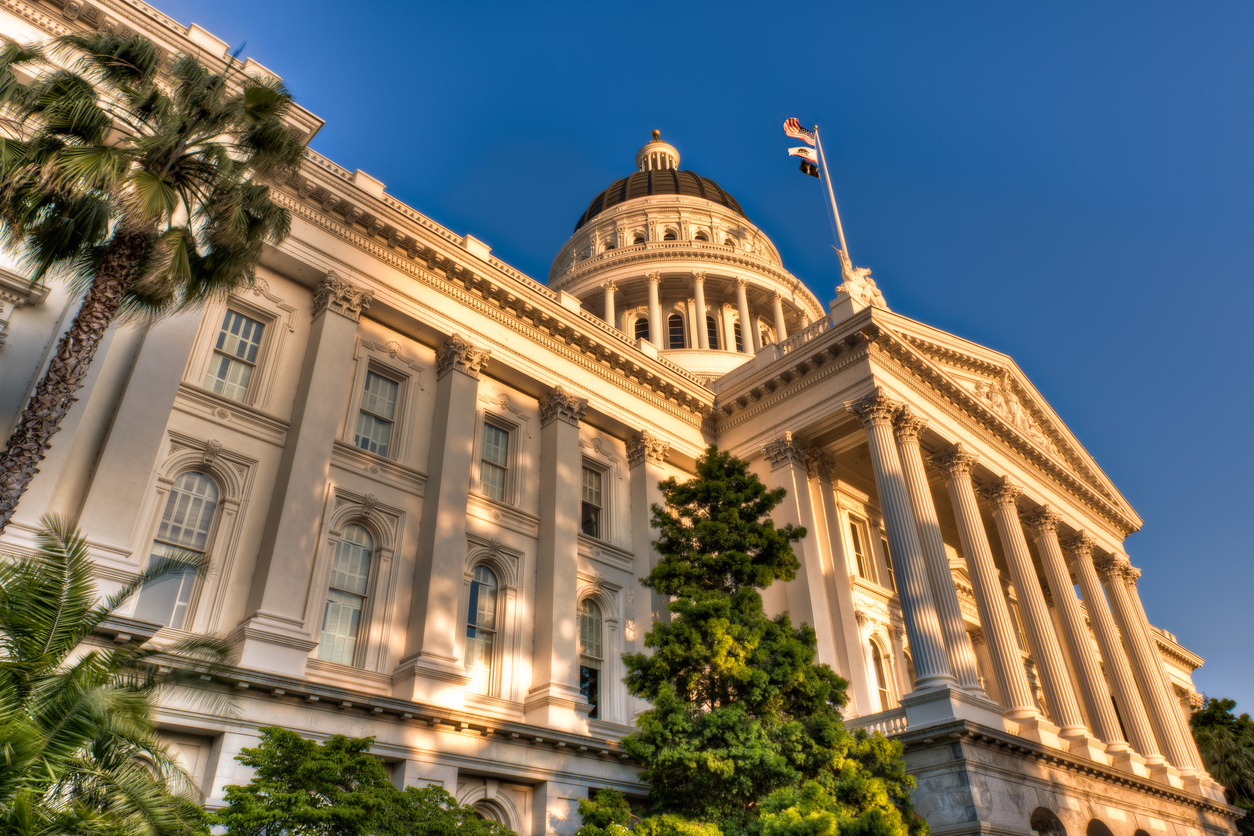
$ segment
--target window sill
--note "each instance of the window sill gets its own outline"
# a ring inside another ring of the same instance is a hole
[[[378,695],[390,696],[392,680],[391,675],[353,666],[321,660],[311,655],[307,662],[306,677],[312,681],[345,688],[350,690]]]

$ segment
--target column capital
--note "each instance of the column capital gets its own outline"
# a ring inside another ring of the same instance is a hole
[[[617,282],[614,280],[608,280],[601,283],[600,286],[603,290],[613,292],[617,290]]]
[[[901,403],[891,400],[881,387],[876,387],[873,392],[855,401],[846,404],[847,408],[860,420],[867,429],[877,425],[889,425],[897,411],[901,408]]]
[[[978,628],[973,628],[968,631],[969,639],[972,645],[977,647],[985,645],[985,637],[982,629]]]
[[[1022,494],[1022,490],[1008,478],[1003,477],[983,487],[980,492],[994,507],[1007,507],[1013,510],[1017,510],[1017,500]]]
[[[662,277],[660,272],[655,271],[646,274],[645,276],[649,283],[655,285],[660,284]]]
[[[1044,506],[1038,509],[1023,515],[1023,521],[1034,533],[1038,538],[1057,534],[1058,517],[1049,506]]]
[[[584,415],[588,405],[588,400],[572,396],[561,387],[556,387],[548,392],[541,396],[539,403],[541,412],[541,428],[546,427],[555,420],[561,420],[573,426],[578,427],[580,421]]]
[[[633,468],[646,461],[658,464],[665,462],[669,449],[669,443],[655,436],[651,432],[644,430],[632,437],[626,445],[626,451],[629,468]]]
[[[805,443],[794,439],[791,432],[785,432],[781,437],[763,446],[762,450],[766,458],[771,465],[771,469],[775,470],[788,464],[807,465],[807,455],[809,448]]]
[[[459,334],[452,334],[437,353],[437,379],[442,378],[448,373],[455,370],[463,373],[477,380],[480,376],[481,369],[490,357],[490,350],[479,349],[462,339]]]
[[[979,460],[978,455],[968,451],[962,443],[957,443],[931,457],[931,461],[945,473],[947,479],[954,480],[961,478],[969,479],[973,465]]]
[[[1061,540],[1061,545],[1065,553],[1072,562],[1080,560],[1091,560],[1093,548],[1097,544],[1093,537],[1084,531],[1080,531]]]
[[[1094,567],[1103,580],[1110,582],[1126,580],[1128,575],[1133,568],[1127,558],[1121,555],[1100,555],[1093,558]],[[1139,577],[1139,571],[1135,574]]]
[[[361,290],[333,272],[328,272],[325,277],[317,286],[313,299],[313,316],[317,316],[327,310],[332,311],[354,321],[359,321],[361,315],[369,306],[373,298],[373,291]]]
[[[928,420],[915,414],[908,405],[903,405],[897,413],[894,419],[894,427],[898,442],[918,442],[921,434],[928,424]]]
[[[824,454],[816,447],[810,447],[806,452],[806,461],[807,473],[810,478],[818,478],[829,483],[834,481],[836,470],[836,463],[833,458]]]
[[[735,281],[737,288],[746,288],[750,285],[749,281],[743,278],[737,278]]]
[[[705,271],[691,271],[691,277],[694,283],[703,283],[706,277]]]
[[[778,300],[782,301],[783,297],[781,293],[777,290],[772,291],[772,297],[774,300]]]

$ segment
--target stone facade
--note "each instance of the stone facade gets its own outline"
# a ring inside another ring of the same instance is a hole
[[[1197,657],[1145,618],[1124,542],[1142,521],[1009,357],[892,312],[866,269],[847,264],[837,298],[827,308],[784,266],[775,247],[713,182],[679,174],[679,152],[656,135],[636,156],[644,192],[588,212],[541,285],[493,256],[485,242],[453,232],[388,195],[384,183],[308,151],[300,173],[273,187],[293,219],[291,238],[265,255],[253,286],[196,313],[109,332],[76,405],[0,544],[13,555],[30,550],[44,512],[77,518],[90,540],[102,591],[133,575],[160,549],[176,546],[207,552],[215,571],[189,585],[143,591],[98,640],[167,643],[190,632],[218,632],[236,648],[231,675],[206,685],[234,695],[235,715],[217,716],[192,703],[164,705],[160,724],[214,807],[224,785],[248,779],[233,757],[269,724],[311,735],[372,735],[397,784],[435,783],[525,836],[574,832],[578,800],[601,785],[644,792],[619,742],[643,706],[624,691],[621,653],[636,650],[666,604],[637,583],[655,562],[648,511],[666,477],[686,478],[710,442],[745,459],[767,483],[789,491],[777,519],[806,527],[797,580],[766,590],[767,606],[816,627],[820,659],[850,681],[849,723],[903,738],[920,808],[938,833],[1029,833],[1051,813],[1075,836],[1100,820],[1118,836],[1231,834],[1232,816],[1187,735]],[[164,49],[224,65],[227,44],[195,26],[183,28],[136,0],[59,3],[13,0],[0,9],[0,32],[23,41],[108,25],[146,33]],[[74,302],[57,286],[32,290],[8,267],[0,280],[0,430],[10,429]],[[292,128],[311,138],[322,122],[298,109]],[[273,74],[249,60],[245,72]]]

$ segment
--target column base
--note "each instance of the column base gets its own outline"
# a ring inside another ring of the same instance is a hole
[[[1166,762],[1148,766],[1151,780],[1178,789],[1184,789],[1184,783],[1178,770]]]
[[[458,709],[464,708],[466,686],[474,679],[457,660],[425,654],[419,652],[402,659],[392,674],[393,695],[400,699]]]
[[[1038,715],[1027,716],[1010,721],[1018,725],[1018,736],[1031,740],[1053,749],[1060,750],[1064,749],[1059,734],[1059,727]]]
[[[906,711],[908,731],[921,727],[956,720],[967,720],[998,729],[1003,725],[1001,707],[982,694],[975,694],[952,684],[946,684],[938,688],[914,692],[900,699],[900,704]]]
[[[588,715],[592,709],[578,688],[566,684],[550,682],[531,688],[524,702],[525,721],[530,724],[534,724],[557,730],[579,733],[587,733]]]
[[[1145,758],[1130,748],[1126,744],[1109,744],[1106,751],[1111,760],[1111,765],[1115,768],[1129,772],[1139,777],[1148,778],[1150,771]],[[1112,748],[1117,746],[1122,746],[1122,748]]]
[[[1067,729],[1059,733],[1059,738],[1067,743],[1069,753],[1105,765],[1109,765],[1111,761],[1106,752],[1105,744],[1093,737],[1084,729]]]
[[[234,646],[233,661],[238,666],[266,672],[302,678],[306,675],[306,668],[309,655],[318,645],[305,629],[303,622],[282,615],[258,612],[239,625],[227,639]]]

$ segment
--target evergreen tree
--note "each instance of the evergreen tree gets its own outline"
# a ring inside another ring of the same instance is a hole
[[[355,739],[337,735],[320,744],[279,727],[263,727],[260,746],[244,749],[236,759],[255,770],[254,778],[245,786],[232,785],[225,788],[227,806],[215,815],[215,823],[224,826],[227,836],[444,836],[453,832],[467,836],[514,836],[501,825],[481,819],[472,808],[460,806],[444,789],[433,787],[396,789],[381,762],[367,752],[374,738]]]
[[[655,622],[644,642],[654,653],[625,654],[628,692],[653,704],[637,720],[638,730],[623,740],[626,750],[644,766],[640,777],[650,785],[649,812],[632,831],[638,834],[769,834],[773,835],[850,833],[898,836],[926,831],[926,823],[912,813],[910,794],[914,780],[905,774],[900,743],[845,730],[840,711],[847,701],[846,682],[825,665],[816,664],[816,634],[809,625],[793,626],[787,614],[768,618],[759,592],[774,582],[792,581],[799,567],[791,545],[806,536],[805,530],[789,524],[778,529],[768,516],[786,495],[784,489],[770,490],[741,461],[712,447],[698,460],[696,478],[682,483],[672,478],[660,483],[666,504],[653,506],[653,525],[661,534],[654,544],[662,559],[642,584],[669,598],[670,622]],[[603,793],[587,805],[585,823],[604,813]],[[589,830],[588,836],[616,832]]]
[[[1254,836],[1254,723],[1248,714],[1234,715],[1235,701],[1227,699],[1207,699],[1201,709],[1193,713],[1190,722],[1192,731],[1207,770],[1215,780],[1224,786],[1227,801],[1247,812],[1237,823],[1238,830],[1247,836]]]

